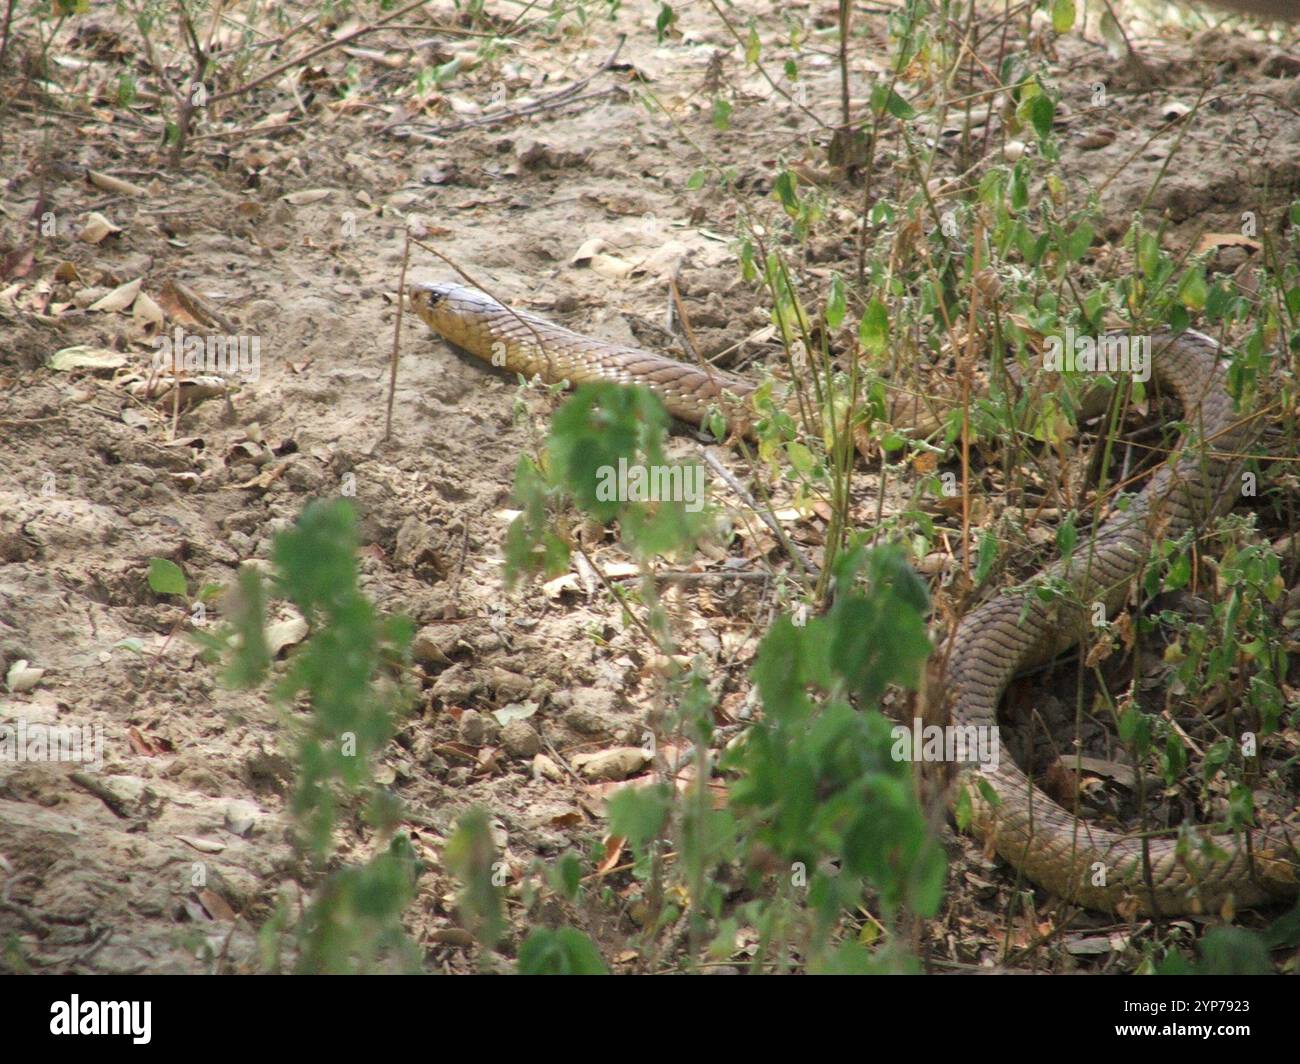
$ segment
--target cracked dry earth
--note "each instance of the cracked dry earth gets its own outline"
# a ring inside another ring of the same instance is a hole
[[[266,562],[272,540],[311,498],[351,494],[361,521],[363,590],[382,608],[415,621],[422,696],[378,771],[405,804],[415,848],[430,863],[408,922],[431,971],[473,967],[437,854],[457,817],[474,803],[488,807],[505,860],[516,871],[602,835],[603,785],[533,768],[539,751],[561,766],[578,754],[637,745],[654,721],[654,661],[588,573],[506,592],[500,551],[518,454],[537,448],[555,400],[454,355],[405,315],[391,440],[383,437],[388,369],[408,216],[420,216],[430,244],[512,301],[602,338],[663,347],[666,278],[677,277],[701,352],[737,369],[778,361],[766,312],[738,275],[734,200],[686,184],[700,162],[684,136],[736,171],[745,209],[764,214],[780,159],[833,186],[819,132],[801,109],[744,66],[741,50],[705,7],[682,10],[679,35],[654,44],[655,4],[624,3],[615,21],[531,35],[447,88],[460,116],[489,105],[503,81],[516,96],[592,76],[601,96],[513,123],[430,136],[321,95],[299,129],[200,143],[175,173],[152,142],[93,129],[89,115],[10,109],[1,148],[4,248],[23,249],[39,205],[59,220],[42,253],[0,288],[0,678],[25,661],[16,690],[0,692],[0,723],[62,723],[103,729],[103,767],[89,774],[65,765],[0,762],[0,934],[6,965],[48,972],[196,972],[255,968],[255,931],[282,898],[299,905],[305,893],[285,806],[292,775],[281,716],[259,695],[225,690],[186,637],[189,609],[149,590],[149,559],[172,559],[194,588],[231,583],[241,562]],[[1180,149],[1178,169],[1146,209],[1187,245],[1205,231],[1235,231],[1246,208],[1274,220],[1300,187],[1295,54],[1263,41],[1209,32],[1138,37],[1154,87],[1078,38],[1060,41],[1048,59],[1062,82],[1067,173],[1094,189],[1135,153],[1106,191],[1107,237],[1123,231],[1171,147],[1156,131],[1163,103],[1194,99],[1207,81],[1234,106],[1206,107]],[[179,413],[130,392],[147,371],[158,326],[135,312],[90,309],[106,293],[137,278],[174,325],[178,282],[261,346],[258,378]],[[748,701],[747,665],[777,606],[770,585],[744,582],[669,592],[686,654],[702,653],[720,679],[721,714],[739,721]],[[1011,877],[967,840],[952,839],[952,896],[932,949],[976,964],[999,949]],[[810,282],[853,270],[852,190],[847,187],[801,263]],[[736,538],[696,564],[785,564],[773,538],[732,511]],[[367,37],[367,48],[419,63],[464,41],[391,29]],[[833,106],[838,87],[829,44],[805,57],[810,100]],[[50,355],[78,344],[120,355],[116,368],[51,369]],[[636,928],[592,915],[586,927],[615,961]],[[604,530],[574,530],[613,578],[627,561]],[[725,135],[710,124],[711,82],[719,68],[734,111]],[[791,515],[794,541],[815,553],[825,529],[824,514]],[[371,843],[357,820],[342,827],[340,859],[363,861]],[[765,45],[782,56],[783,23],[765,8],[756,22]],[[121,229],[97,244],[76,239],[94,210]],[[87,183],[87,171],[112,174],[143,190],[131,197]],[[1250,249],[1224,245],[1220,271],[1249,273]],[[854,65],[854,96],[864,99],[880,64],[863,58]],[[69,46],[112,75],[121,56],[102,57],[88,38]],[[438,280],[448,269],[415,247],[412,274]],[[1103,121],[1087,104],[1098,78],[1116,95]],[[254,100],[268,111],[282,110],[290,94],[272,82]],[[854,516],[867,525],[878,511],[865,475]],[[886,55],[883,28],[868,26],[860,55]],[[507,705],[533,710],[521,727],[493,716]],[[648,87],[672,117],[650,111],[630,94]],[[630,36],[614,69],[599,70],[621,32]],[[795,5],[824,24],[834,5]],[[321,69],[337,79],[345,60],[329,55]],[[888,181],[898,156],[886,151],[877,165]],[[676,453],[698,454],[693,439],[673,439]]]

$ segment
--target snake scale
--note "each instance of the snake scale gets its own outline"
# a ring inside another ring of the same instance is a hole
[[[1182,402],[1186,422],[1214,448],[1176,450],[1123,511],[1116,509],[1067,560],[1059,560],[1039,575],[1072,591],[1048,603],[1024,587],[1002,591],[966,615],[948,644],[944,683],[947,707],[955,724],[996,727],[998,701],[1014,675],[1074,646],[1098,601],[1111,618],[1122,608],[1156,538],[1174,539],[1232,507],[1243,453],[1253,441],[1255,419],[1239,416],[1226,389],[1226,373],[1215,342],[1192,331],[1175,336],[1166,332],[1153,337],[1153,375]],[[1032,783],[1003,746],[996,761],[979,769],[966,765],[960,777],[971,800],[973,826],[991,847],[1032,881],[1067,900],[1098,910],[1172,914],[1254,905],[1300,892],[1300,866],[1295,843],[1282,825],[1214,837],[1212,846],[1196,829],[1188,838],[1139,837],[1103,830],[1067,811]],[[643,384],[657,394],[673,416],[699,425],[712,407],[724,409],[734,429],[746,432],[745,401],[756,386],[738,376],[583,336],[530,314],[510,309],[479,290],[453,284],[413,285],[412,308],[440,336],[467,352],[513,372],[576,384],[597,380]],[[981,772],[989,787],[976,784]]]

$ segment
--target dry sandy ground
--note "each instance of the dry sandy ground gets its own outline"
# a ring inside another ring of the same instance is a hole
[[[148,560],[167,557],[182,566],[192,588],[231,581],[241,561],[261,558],[310,497],[352,493],[362,521],[364,590],[386,610],[408,614],[421,629],[422,698],[380,769],[407,806],[415,846],[431,863],[408,923],[432,971],[469,967],[437,852],[458,814],[476,802],[492,810],[506,858],[516,870],[602,834],[600,798],[579,781],[534,779],[527,736],[493,759],[457,759],[453,744],[500,746],[494,709],[534,703],[533,736],[561,757],[640,740],[655,702],[646,646],[600,591],[503,587],[501,546],[517,455],[536,447],[554,400],[456,356],[406,316],[391,440],[383,439],[386,386],[407,217],[420,215],[430,243],[508,299],[600,337],[665,346],[666,277],[676,274],[702,351],[741,368],[776,356],[759,295],[739,278],[735,213],[772,214],[771,182],[780,164],[801,163],[849,213],[859,194],[825,170],[824,136],[798,103],[830,113],[839,92],[830,39],[810,38],[801,101],[772,92],[707,5],[681,5],[679,33],[656,46],[653,3],[632,0],[616,16],[527,29],[510,48],[429,91],[421,128],[397,125],[396,95],[418,69],[472,49],[477,39],[404,25],[358,41],[372,55],[323,55],[291,92],[276,79],[204,132],[280,117],[284,128],[199,140],[179,170],[171,170],[154,134],[105,100],[60,114],[29,92],[3,115],[0,323],[0,678],[21,659],[44,672],[32,687],[0,694],[0,722],[55,722],[103,728],[101,794],[72,779],[70,765],[0,763],[0,936],[7,965],[41,971],[102,972],[248,970],[257,964],[252,931],[301,886],[285,808],[291,770],[278,713],[262,697],[225,690],[183,634],[187,609],[148,588]],[[1300,187],[1300,55],[1255,38],[1165,26],[1163,38],[1138,34],[1152,83],[1075,35],[1048,57],[1063,91],[1064,170],[1083,190],[1111,180],[1103,202],[1110,236],[1123,230],[1171,148],[1160,111],[1210,92],[1148,214],[1167,218],[1174,247],[1206,231],[1237,231],[1243,209],[1272,224]],[[260,348],[260,372],[227,402],[214,397],[180,414],[140,400],[127,386],[147,374],[155,329],[139,315],[87,309],[103,293],[136,279],[173,320],[169,282],[185,284]],[[950,899],[922,945],[938,962],[979,965],[1034,934],[1032,921],[1004,917],[1015,877],[954,836]],[[727,584],[670,596],[687,653],[702,653],[719,675],[723,709],[737,714],[749,691],[745,670],[774,606],[770,587]],[[71,83],[112,88],[136,44],[106,4],[54,42]],[[1068,952],[1058,940],[1019,959],[1036,968],[1133,966],[1131,927],[1083,916],[1085,949]],[[437,134],[433,127],[478,120],[492,103],[539,97],[590,77],[578,103],[527,117]],[[833,212],[806,250],[809,283],[853,269],[853,250]],[[855,47],[854,90],[861,99],[884,51],[883,29],[867,15]],[[736,169],[741,200],[686,186],[703,153]],[[54,371],[48,357],[76,344],[120,353],[117,371]],[[583,918],[610,958],[620,958],[637,929],[618,913]],[[753,4],[769,67],[778,74],[788,45],[779,12]],[[734,557],[782,559],[769,538],[754,532],[727,548]],[[825,524],[816,514],[791,521],[794,538],[815,552]],[[342,859],[364,860],[370,843],[352,820],[341,834]],[[94,210],[122,229],[96,244],[77,239]],[[57,222],[34,260],[22,258],[43,207]],[[611,538],[588,530],[588,547],[603,565],[625,561]],[[87,170],[110,174],[144,190],[133,197],[87,183]],[[721,133],[709,120],[715,90],[733,103],[731,130]],[[443,279],[450,270],[416,247],[412,274]],[[794,3],[790,13],[829,26],[834,5]],[[580,245],[598,236],[608,258],[572,265]],[[901,181],[893,147],[877,160],[878,181]],[[1097,80],[1113,97],[1104,115],[1087,109]],[[338,100],[349,62],[359,71],[357,95]],[[1221,269],[1248,265],[1248,250],[1227,249]],[[449,6],[432,5],[438,23],[463,27]],[[865,476],[857,516],[876,513]],[[612,69],[601,69],[621,33],[629,36]]]

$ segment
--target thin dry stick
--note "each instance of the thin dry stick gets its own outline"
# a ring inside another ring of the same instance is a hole
[[[403,253],[399,278],[398,295],[398,304],[394,330],[393,345],[390,367],[390,389],[387,404],[384,439],[390,439],[393,413],[400,346],[400,339],[406,293],[406,277],[411,239],[409,227],[405,234]]]
[[[15,0],[8,0],[3,21],[3,25],[0,29],[0,71],[3,70],[10,41],[10,32]]]
[[[806,573],[816,574],[820,571],[807,559],[789,537],[774,516],[759,506],[754,498],[711,452],[704,450],[703,455],[705,461],[716,474],[730,487],[776,536],[786,550],[800,565]]]
[[[495,114],[445,125],[431,125],[427,123],[415,123],[403,119],[395,120],[381,127],[381,131],[405,127],[415,130],[428,129],[427,133],[412,133],[405,136],[418,136],[424,138],[439,137],[472,128],[488,127],[562,107],[567,107],[579,103],[625,94],[625,90],[616,86],[578,95],[572,95],[572,89],[566,89],[543,101],[523,107],[500,112]],[[394,134],[397,139],[402,139],[400,135]]]
[[[607,89],[583,95],[583,91],[597,75],[613,68],[626,40],[626,34],[620,34],[616,46],[607,58],[589,75],[569,86],[542,98],[534,104],[475,119],[441,125],[395,120],[381,127],[381,131],[400,126],[408,126],[414,128],[429,128],[434,135],[442,135],[480,126],[491,125],[577,102],[605,97],[621,90]]]
[[[190,78],[188,88],[182,91],[177,100],[176,138],[173,143],[170,160],[173,169],[180,167],[189,138],[190,129],[195,111],[200,105],[195,99],[203,93],[203,78],[208,60],[208,53],[200,41],[185,6],[181,3],[178,7],[178,18],[183,37],[194,63],[194,72]],[[211,33],[208,38],[210,43]]]
[[[302,64],[319,55],[342,46],[391,22],[426,4],[429,0],[416,0],[399,10],[340,38],[330,41],[311,49],[283,63],[264,74],[241,86],[213,96],[208,99],[209,104],[237,97],[263,84],[284,72]]]
[[[962,423],[961,442],[962,454],[961,458],[963,483],[962,498],[962,553],[963,575],[969,581],[970,574],[970,422],[971,387],[976,356],[975,345],[979,330],[978,317],[981,293],[978,284],[972,283],[967,341],[958,369],[961,382]],[[977,277],[982,268],[981,255],[983,248],[983,226],[977,223],[973,239],[974,257],[971,277]]]
[[[707,374],[716,387],[718,370],[700,354],[693,330],[674,275],[669,280],[671,301],[677,320],[681,324],[683,344],[700,369]],[[720,393],[724,390],[719,388]]]
[[[612,599],[619,604],[628,617],[649,641],[652,646],[657,647],[662,646],[645,622],[637,615],[623,593],[621,589],[615,586],[595,563],[583,546],[579,543],[576,547],[579,554],[584,559]]]

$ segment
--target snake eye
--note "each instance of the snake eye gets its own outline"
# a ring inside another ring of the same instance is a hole
[[[449,294],[447,285],[431,283],[417,283],[410,286],[411,296],[412,301],[428,308],[436,307]]]

